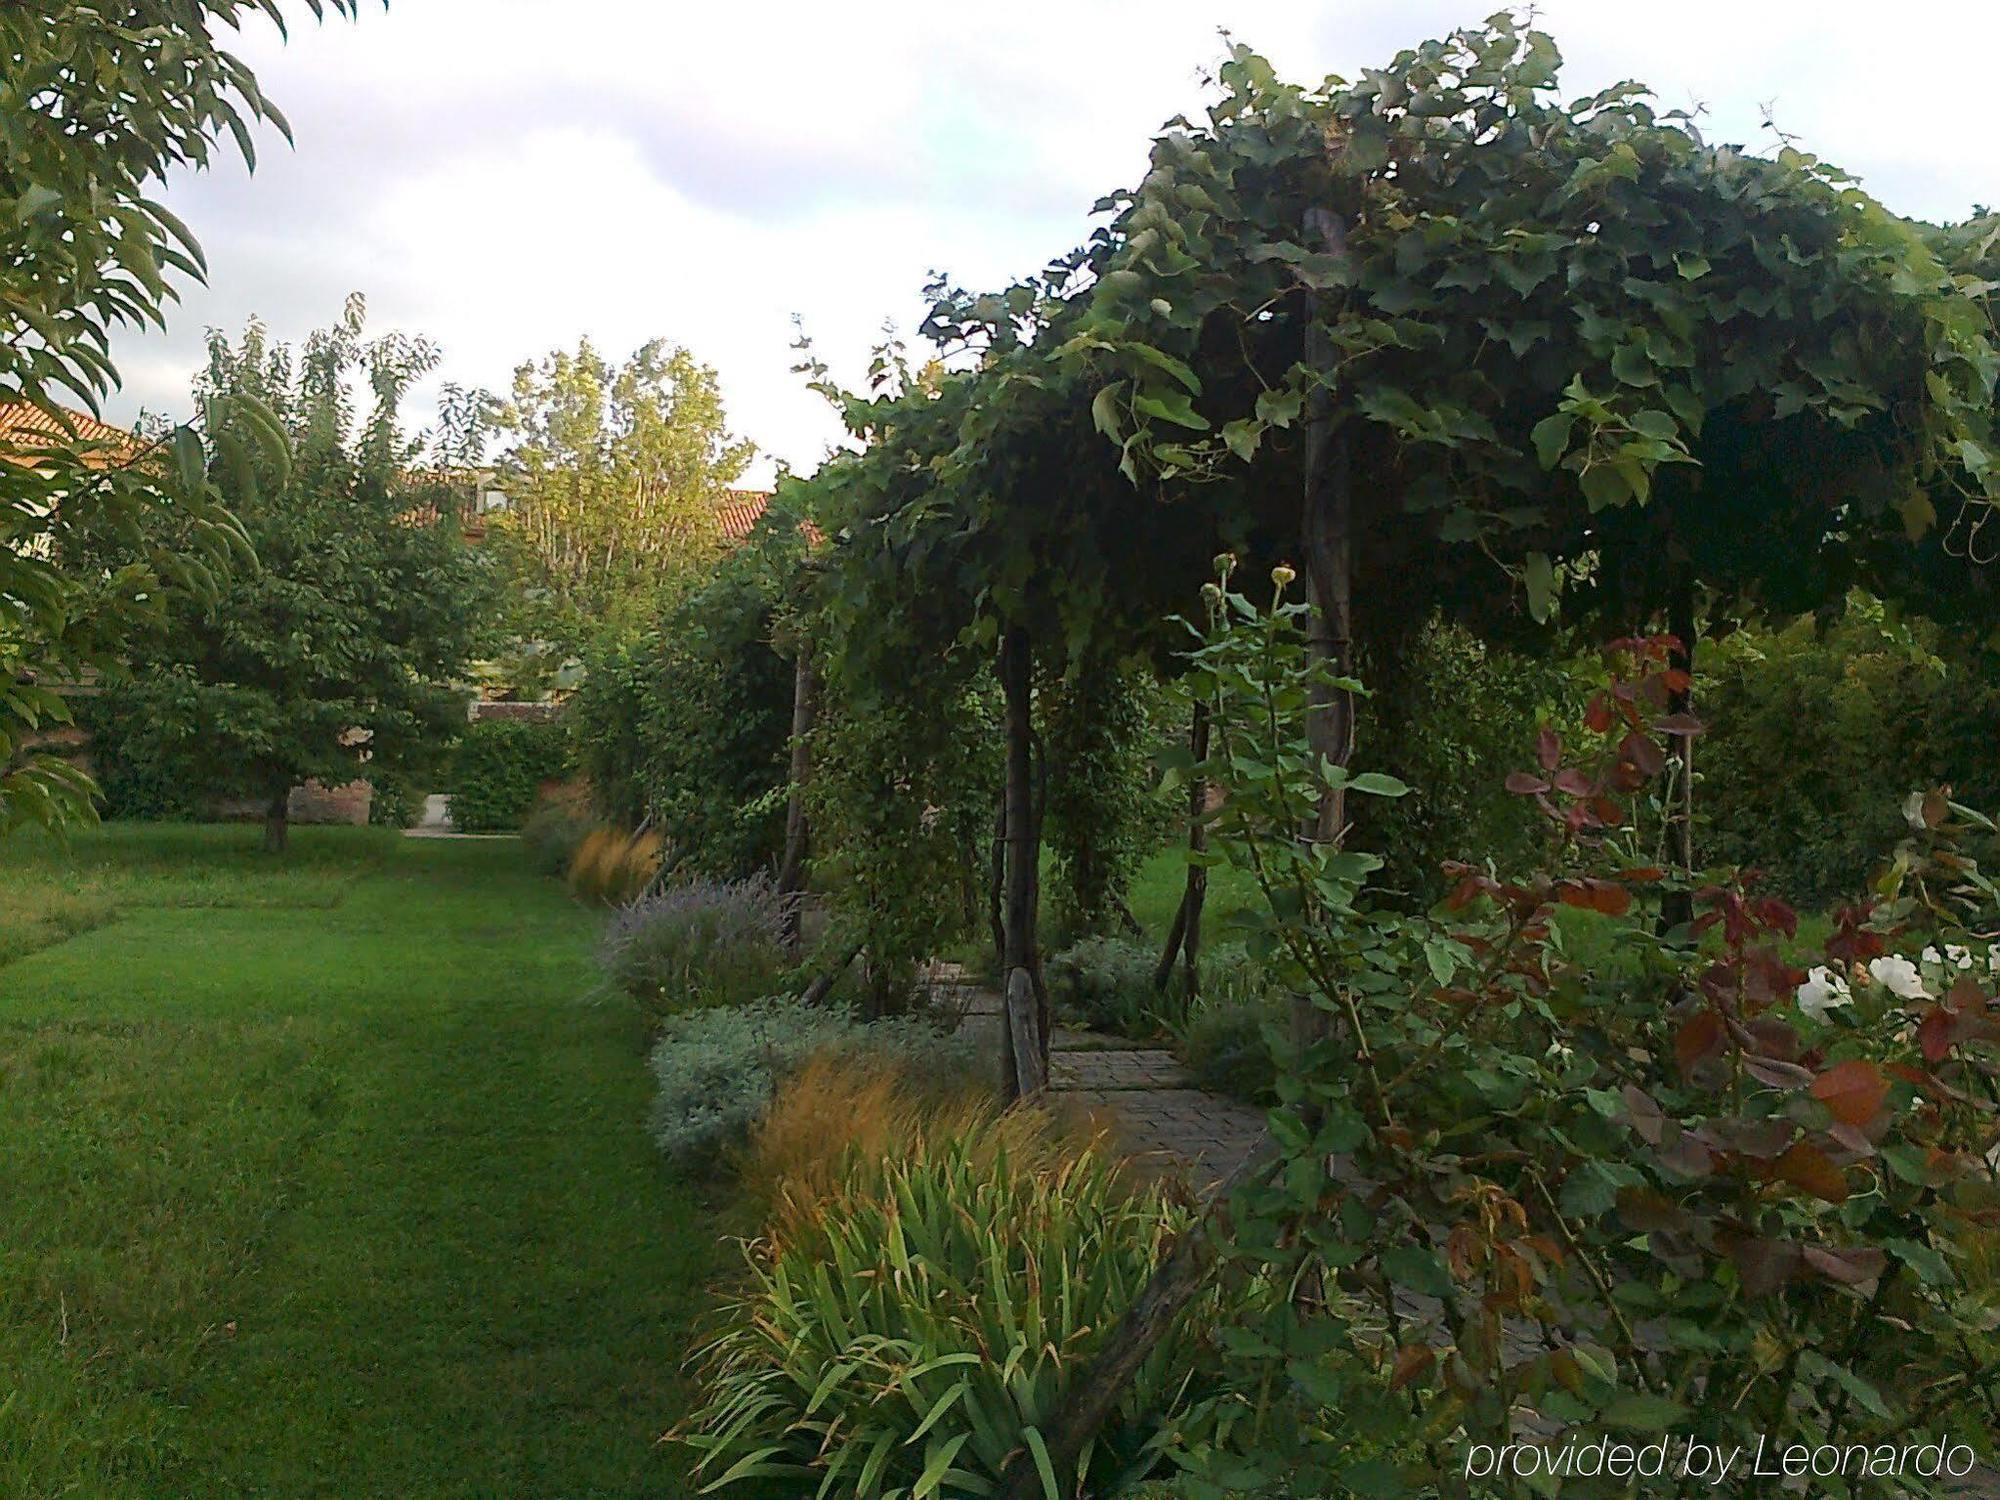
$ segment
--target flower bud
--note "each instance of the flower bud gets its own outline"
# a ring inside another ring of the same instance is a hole
[[[1291,566],[1281,563],[1271,569],[1271,580],[1277,588],[1282,589],[1294,581],[1297,575],[1295,571]]]

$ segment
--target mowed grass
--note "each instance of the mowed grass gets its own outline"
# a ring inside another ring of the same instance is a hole
[[[413,841],[375,830],[298,830],[289,856],[263,856],[252,828],[121,827],[81,836],[70,849],[14,838],[0,850],[0,1495],[10,1497],[603,1497],[683,1494],[677,1460],[654,1441],[687,1404],[680,1367],[701,1287],[720,1261],[714,1216],[667,1173],[641,1130],[648,1096],[636,1020],[619,1006],[586,1002],[595,917],[522,870],[515,844]]]

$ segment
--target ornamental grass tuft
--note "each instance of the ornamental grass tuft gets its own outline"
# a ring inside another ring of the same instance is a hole
[[[994,1494],[1017,1452],[1046,1471],[1046,1433],[1068,1387],[1136,1296],[1188,1212],[1155,1186],[1137,1187],[1104,1151],[1051,1149],[1053,1127],[1026,1110],[920,1134],[892,1156],[853,1151],[835,1188],[767,1238],[746,1245],[744,1288],[721,1310],[717,1334],[698,1354],[706,1399],[674,1436],[698,1454],[697,1478],[712,1490],[782,1478],[806,1492],[869,1500]],[[1081,1461],[1075,1493],[1108,1494],[1147,1476],[1161,1458],[1174,1417],[1200,1396],[1214,1366],[1207,1343],[1218,1303],[1213,1293],[1191,1309],[1152,1354]]]

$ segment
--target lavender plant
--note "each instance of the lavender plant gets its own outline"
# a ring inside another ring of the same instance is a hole
[[[698,879],[672,885],[618,908],[600,941],[599,961],[609,983],[657,1014],[668,1015],[692,1009],[742,1003],[773,991],[789,966],[782,939],[786,901],[766,874],[739,881]]]
[[[778,1085],[815,1053],[829,1047],[852,1048],[858,1055],[882,1050],[913,1062],[912,1073],[934,1078],[972,1072],[972,1053],[964,1038],[944,1033],[917,1016],[863,1024],[845,1010],[812,1004],[796,997],[776,996],[726,1008],[713,1008],[672,1016],[665,1023],[649,1060],[658,1088],[651,1126],[652,1137],[665,1153],[684,1165],[708,1165],[728,1146],[742,1140],[768,1107]]]

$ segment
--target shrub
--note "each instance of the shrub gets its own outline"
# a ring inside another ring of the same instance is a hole
[[[1893,619],[1878,601],[1856,593],[1838,618],[1824,627],[1809,617],[1780,627],[1743,630],[1702,651],[1696,707],[1709,726],[1696,750],[1698,838],[1702,858],[1763,870],[1771,887],[1788,898],[1818,905],[1860,888],[1903,833],[1896,801],[1911,789],[1949,782],[1963,801],[1986,806],[2000,801],[1993,746],[2000,729],[2000,685],[1973,648],[1924,622]]]
[[[1144,1038],[1161,1032],[1166,1018],[1179,1014],[1182,990],[1178,972],[1163,994],[1152,987],[1157,955],[1133,941],[1121,938],[1086,938],[1047,958],[1045,966],[1051,1001],[1059,1020],[1119,1035]]]
[[[531,811],[544,784],[566,774],[570,760],[567,728],[559,721],[541,722],[511,719],[482,719],[467,725],[452,759],[448,787],[451,822],[461,832],[498,832],[519,829]]]
[[[794,680],[793,660],[775,646],[777,601],[803,547],[796,534],[773,526],[721,560],[708,580],[672,607],[655,631],[602,652],[592,658],[584,684],[569,705],[583,762],[605,817],[630,825],[646,820],[685,855],[687,868],[718,877],[737,877],[774,861],[783,844],[784,812]]]
[[[214,801],[210,781],[200,766],[200,742],[192,706],[193,686],[164,673],[160,680],[142,687],[128,683],[109,683],[96,695],[79,697],[74,704],[78,725],[90,736],[89,761],[98,786],[102,816],[108,819],[191,820],[205,816]]]
[[[592,821],[586,814],[567,802],[551,798],[543,801],[522,826],[521,835],[524,851],[530,866],[536,873],[552,877],[566,877],[582,842],[592,830]]]
[[[785,902],[768,876],[760,874],[742,881],[694,880],[674,884],[622,907],[609,923],[600,944],[599,961],[609,981],[653,1011],[667,1013],[748,1000],[771,991],[790,966],[782,943]],[[577,870],[584,868],[588,842],[578,855]]]
[[[910,1017],[864,1025],[845,1011],[811,1004],[794,997],[771,997],[740,1006],[703,1009],[667,1017],[649,1060],[658,1087],[651,1132],[660,1149],[685,1166],[711,1165],[724,1150],[740,1144],[768,1109],[777,1085],[826,1048],[841,1048],[857,1055],[891,1053],[909,1057],[911,1066],[943,1075],[964,1071],[967,1046],[961,1038],[943,1035],[923,1020]]]
[[[1071,1155],[1012,1145],[1028,1124],[1010,1119],[926,1136],[892,1158],[856,1155],[836,1193],[781,1234],[745,1247],[748,1288],[723,1308],[720,1332],[702,1353],[705,1401],[676,1436],[701,1454],[696,1469],[714,1489],[783,1475],[797,1492],[856,1496],[935,1494],[942,1475],[951,1494],[996,1494],[1002,1475],[1024,1442],[1032,1453],[1077,1374],[1143,1287],[1167,1242],[1190,1216],[1156,1188],[1134,1189],[1112,1161],[1094,1149]],[[1176,1412],[1199,1392],[1212,1363],[1204,1344],[1219,1298],[1199,1301],[1151,1355],[1083,1459],[1079,1493],[1102,1493],[1152,1467]]]
[[[1273,1103],[1278,1064],[1266,1031],[1283,1020],[1279,1002],[1271,997],[1253,995],[1224,995],[1195,1005],[1178,1034],[1181,1056],[1189,1074],[1200,1087],[1258,1104]]]
[[[1535,858],[1545,844],[1543,828],[1521,799],[1507,796],[1494,772],[1550,717],[1563,718],[1571,661],[1526,655],[1482,642],[1463,628],[1433,616],[1399,650],[1374,652],[1365,665],[1371,696],[1358,725],[1357,755],[1411,787],[1406,797],[1356,799],[1350,810],[1356,827],[1350,843],[1381,853],[1380,894],[1408,910],[1427,907],[1446,892],[1441,868],[1447,861],[1493,859],[1508,868]]]
[[[1811,957],[1792,909],[1726,869],[1702,877],[1686,928],[1662,937],[1646,908],[1672,881],[1645,859],[1660,831],[1650,792],[1679,729],[1667,706],[1686,681],[1660,638],[1617,642],[1574,737],[1545,728],[1506,784],[1549,823],[1555,867],[1512,881],[1468,865],[1436,913],[1413,920],[1365,906],[1366,855],[1294,837],[1328,784],[1305,748],[1304,706],[1329,675],[1305,649],[1299,607],[1261,611],[1236,595],[1216,602],[1190,678],[1218,701],[1211,773],[1227,788],[1210,845],[1232,863],[1253,865],[1266,896],[1267,959],[1325,1022],[1327,1041],[1286,1051],[1281,1097],[1305,1108],[1271,1117],[1284,1162],[1236,1198],[1230,1255],[1271,1285],[1316,1285],[1335,1275],[1391,1321],[1388,1341],[1341,1310],[1286,1298],[1233,1346],[1263,1362],[1272,1392],[1301,1388],[1346,1426],[1319,1428],[1257,1422],[1257,1465],[1308,1493],[1455,1493],[1466,1443],[1509,1444],[1529,1414],[1539,1428],[1681,1432],[1744,1449],[1764,1433],[1847,1452],[1952,1440],[1991,1449],[1979,1426],[1953,1421],[2000,1398],[2000,1372],[1976,1345],[2000,1309],[1965,1277],[1963,1239],[1994,1212],[1994,1178],[1981,1161],[2000,1131],[1990,1085],[2000,1073],[2000,1007],[1971,957],[2000,920],[2000,889],[1963,850],[1994,826],[1938,792],[1904,804],[1906,835],[1868,905],[1843,908]],[[1627,976],[1610,985],[1570,941],[1568,912],[1614,922]],[[1495,1494],[1547,1494],[1546,1475],[1493,1473]],[[1395,1451],[1357,1477],[1357,1433]],[[1349,790],[1394,795],[1392,780],[1360,773]],[[1899,1488],[1937,1493],[1899,1469]]]
[[[416,825],[422,817],[422,798],[408,777],[394,774],[370,776],[372,794],[369,809],[369,822],[374,826],[407,829]]]

